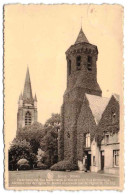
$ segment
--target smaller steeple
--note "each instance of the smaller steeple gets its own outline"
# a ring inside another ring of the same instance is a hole
[[[34,101],[38,102],[37,101],[37,97],[35,93]]]
[[[76,44],[84,42],[89,43],[89,42],[86,37],[82,29],[82,27],[81,27],[80,31],[75,43]]]

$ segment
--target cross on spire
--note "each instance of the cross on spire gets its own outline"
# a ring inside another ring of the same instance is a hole
[[[81,15],[81,30],[82,28],[82,21],[83,17]]]

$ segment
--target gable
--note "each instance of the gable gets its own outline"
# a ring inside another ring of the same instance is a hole
[[[110,100],[106,108],[107,109],[105,109],[100,122],[99,125],[99,126],[103,125],[104,126],[109,126],[107,127],[112,126],[116,124],[119,124],[119,101],[114,97],[116,96],[112,95]],[[114,116],[115,119],[113,121],[113,114]]]
[[[111,98],[101,97],[99,96],[86,94],[86,97],[88,101],[89,105],[90,108],[94,117],[96,124],[98,124],[106,107],[110,99]]]
[[[119,115],[120,117],[119,110],[119,102],[117,98],[113,95],[112,95],[109,102],[102,115],[102,117],[97,127],[96,136],[98,142],[100,143],[104,136],[104,134],[109,132],[113,134],[118,133],[119,131]]]

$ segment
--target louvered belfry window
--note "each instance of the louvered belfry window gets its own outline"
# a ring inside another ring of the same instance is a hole
[[[31,125],[31,119],[32,121],[31,114],[28,110],[25,115],[25,125]]]
[[[80,70],[81,68],[81,56],[77,56],[76,60],[76,64],[77,70]]]
[[[89,71],[92,71],[92,57],[90,56],[88,56],[87,63],[87,67]]]

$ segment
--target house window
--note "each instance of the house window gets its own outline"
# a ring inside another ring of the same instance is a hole
[[[95,156],[93,156],[93,166],[96,166]]]
[[[90,71],[92,71],[92,57],[90,56],[88,56],[87,61],[87,69]]]
[[[109,142],[109,135],[107,133],[105,136],[105,144],[108,144]]]
[[[28,112],[26,112],[25,117],[25,125],[31,125],[31,119],[32,121],[31,114],[28,110]]]
[[[76,61],[76,69],[79,70],[81,69],[81,56],[77,56]]]
[[[72,74],[71,73],[71,60],[68,60],[68,75]]]
[[[85,134],[85,147],[88,147],[86,148],[90,147],[90,133],[86,133],[88,134]]]
[[[119,150],[113,150],[113,159],[114,167],[118,167],[119,165]]]

